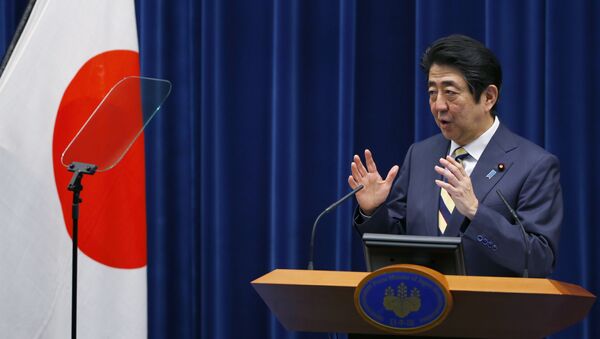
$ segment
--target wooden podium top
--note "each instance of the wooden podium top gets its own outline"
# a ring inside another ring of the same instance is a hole
[[[419,335],[428,336],[444,336],[494,338],[540,338],[561,330],[582,320],[589,311],[595,300],[595,296],[580,286],[548,279],[468,276],[457,276],[447,275],[446,279],[455,304],[443,324]],[[354,302],[354,289],[369,272],[318,271],[277,269],[253,281],[253,286],[282,324],[289,330],[315,332],[332,332],[388,334],[364,321],[355,309]]]

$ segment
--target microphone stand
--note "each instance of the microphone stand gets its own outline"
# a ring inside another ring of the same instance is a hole
[[[361,183],[352,191],[331,205],[327,208],[318,216],[313,225],[311,236],[309,252],[309,261],[307,269],[312,271],[314,268],[314,246],[316,231],[317,224],[322,217],[329,212],[348,199],[354,195],[359,191],[365,187]]]
[[[509,211],[512,216],[517,222],[522,234],[523,242],[525,246],[525,251],[524,266],[523,277],[528,279],[529,275],[528,270],[529,263],[528,263],[531,252],[531,247],[527,238],[527,234],[523,225],[520,219],[514,210],[507,201],[499,189],[495,191]]]
[[[73,176],[68,186],[68,190],[73,192],[72,215],[72,244],[72,294],[71,327],[71,338],[76,339],[77,292],[77,269],[78,263],[77,259],[78,251],[78,231],[79,205],[82,201],[80,198],[80,193],[83,189],[83,185],[81,184],[84,174],[93,175],[97,169],[96,165],[77,162],[73,162],[68,167],[68,171],[74,172]]]

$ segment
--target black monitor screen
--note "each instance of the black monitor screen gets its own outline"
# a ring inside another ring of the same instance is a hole
[[[454,275],[466,275],[461,238],[459,237],[441,237],[385,234],[364,233],[363,239],[367,270],[373,271],[386,266],[397,264],[413,264],[428,267],[437,271],[443,274]]]

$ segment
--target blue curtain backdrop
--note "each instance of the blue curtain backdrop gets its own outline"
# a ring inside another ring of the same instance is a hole
[[[138,20],[143,74],[172,80],[174,92],[147,132],[149,333],[151,338],[326,338],[323,334],[290,333],[280,326],[250,285],[250,281],[276,268],[304,268],[307,262],[310,227],[319,212],[349,190],[346,183],[352,155],[368,147],[373,150],[379,167],[386,172],[394,164],[400,164],[410,144],[438,132],[428,109],[424,76],[418,68],[419,57],[432,40],[451,33],[464,33],[482,41],[497,53],[505,74],[499,109],[500,120],[514,131],[545,147],[560,158],[566,207],[555,279],[580,284],[596,295],[600,290],[600,234],[597,223],[600,157],[598,103],[600,88],[600,2],[592,0],[570,1],[508,1],[288,0],[137,0]],[[316,244],[316,269],[364,270],[361,243],[351,226],[351,204],[346,204],[321,221]],[[3,0],[0,4],[0,53],[4,54],[27,0]],[[556,338],[600,338],[600,312],[597,305],[584,322],[558,334]]]

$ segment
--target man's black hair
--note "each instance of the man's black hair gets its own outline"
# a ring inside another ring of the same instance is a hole
[[[427,76],[432,65],[449,66],[456,68],[462,73],[476,102],[479,102],[482,92],[490,85],[495,85],[500,92],[502,77],[502,72],[500,64],[493,52],[478,41],[467,36],[461,35],[452,35],[436,40],[425,52],[421,60],[421,67]],[[496,104],[492,108],[492,114],[494,114]]]

